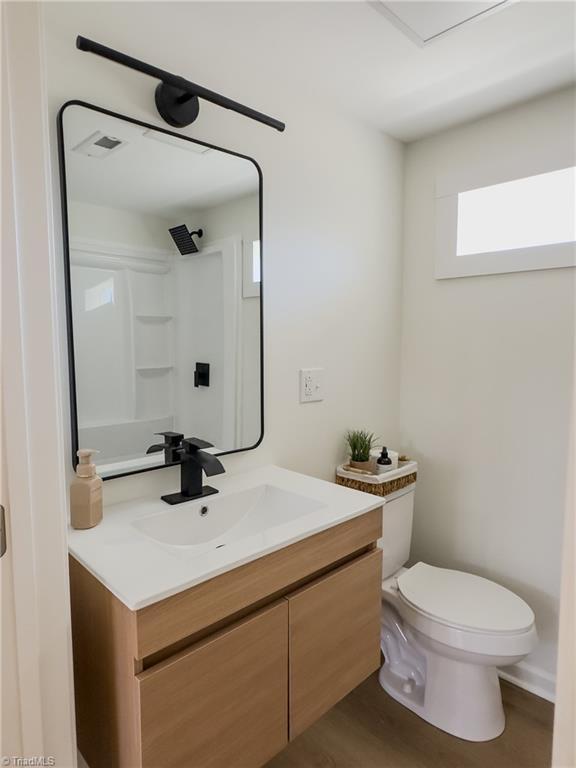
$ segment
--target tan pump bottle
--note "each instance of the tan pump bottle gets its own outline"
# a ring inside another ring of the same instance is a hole
[[[91,461],[91,455],[97,451],[86,449],[79,449],[77,453],[79,460],[76,470],[76,475],[70,484],[70,519],[72,527],[76,529],[86,529],[96,526],[102,519],[102,480],[96,473],[96,466]]]

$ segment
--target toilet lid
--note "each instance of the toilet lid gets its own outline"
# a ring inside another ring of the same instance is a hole
[[[519,597],[509,590],[487,579],[469,573],[435,567],[419,562],[397,578],[399,592],[416,610],[449,625],[487,632],[516,633],[528,630],[534,622],[534,614],[530,607]]]

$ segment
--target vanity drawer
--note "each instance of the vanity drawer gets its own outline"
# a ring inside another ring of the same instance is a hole
[[[241,755],[242,768],[256,768],[262,765],[288,743],[288,602],[283,600],[214,635],[184,652],[138,675],[142,744],[142,768],[174,767],[227,768],[237,764]]]
[[[382,552],[377,549],[339,568],[289,596],[289,646],[290,740],[301,733],[380,666],[380,620]]]

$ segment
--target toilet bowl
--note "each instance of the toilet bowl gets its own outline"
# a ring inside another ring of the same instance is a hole
[[[440,568],[421,562],[409,568],[403,567],[408,558],[412,525],[414,488],[413,484],[385,497],[383,512],[383,538],[379,541],[383,552],[382,614],[381,646],[385,661],[378,676],[381,686],[393,698],[433,725],[455,736],[472,741],[485,741],[498,737],[506,727],[497,668],[517,663],[533,650],[537,642],[534,614],[528,605],[514,593],[494,582],[470,573]],[[414,473],[413,466],[405,470]]]
[[[383,582],[382,632],[381,639],[385,662],[379,674],[379,682],[387,693],[430,723],[458,737],[472,741],[490,740],[501,734],[505,725],[497,668],[519,662],[534,648],[537,638],[532,611],[526,603],[510,591],[486,579],[467,573],[437,568],[421,562]]]

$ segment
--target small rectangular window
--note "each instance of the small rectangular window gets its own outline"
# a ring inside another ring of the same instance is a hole
[[[436,278],[439,279],[546,269],[576,266],[576,166],[570,161],[562,168],[504,181],[501,174],[497,183],[473,188],[474,175],[460,170],[460,179],[437,179],[436,216]],[[486,170],[476,174],[486,184]],[[463,188],[465,179],[467,188]]]
[[[114,282],[113,278],[109,278],[101,283],[84,290],[84,295],[85,311],[89,312],[108,304],[114,304]]]
[[[532,176],[464,192],[458,193],[457,256],[463,256],[478,253],[489,253],[538,246],[572,242],[576,240],[576,168],[566,168],[561,170]]]
[[[248,240],[244,242],[243,269],[243,298],[254,298],[260,296],[261,276],[261,243],[259,239],[257,240]]]

